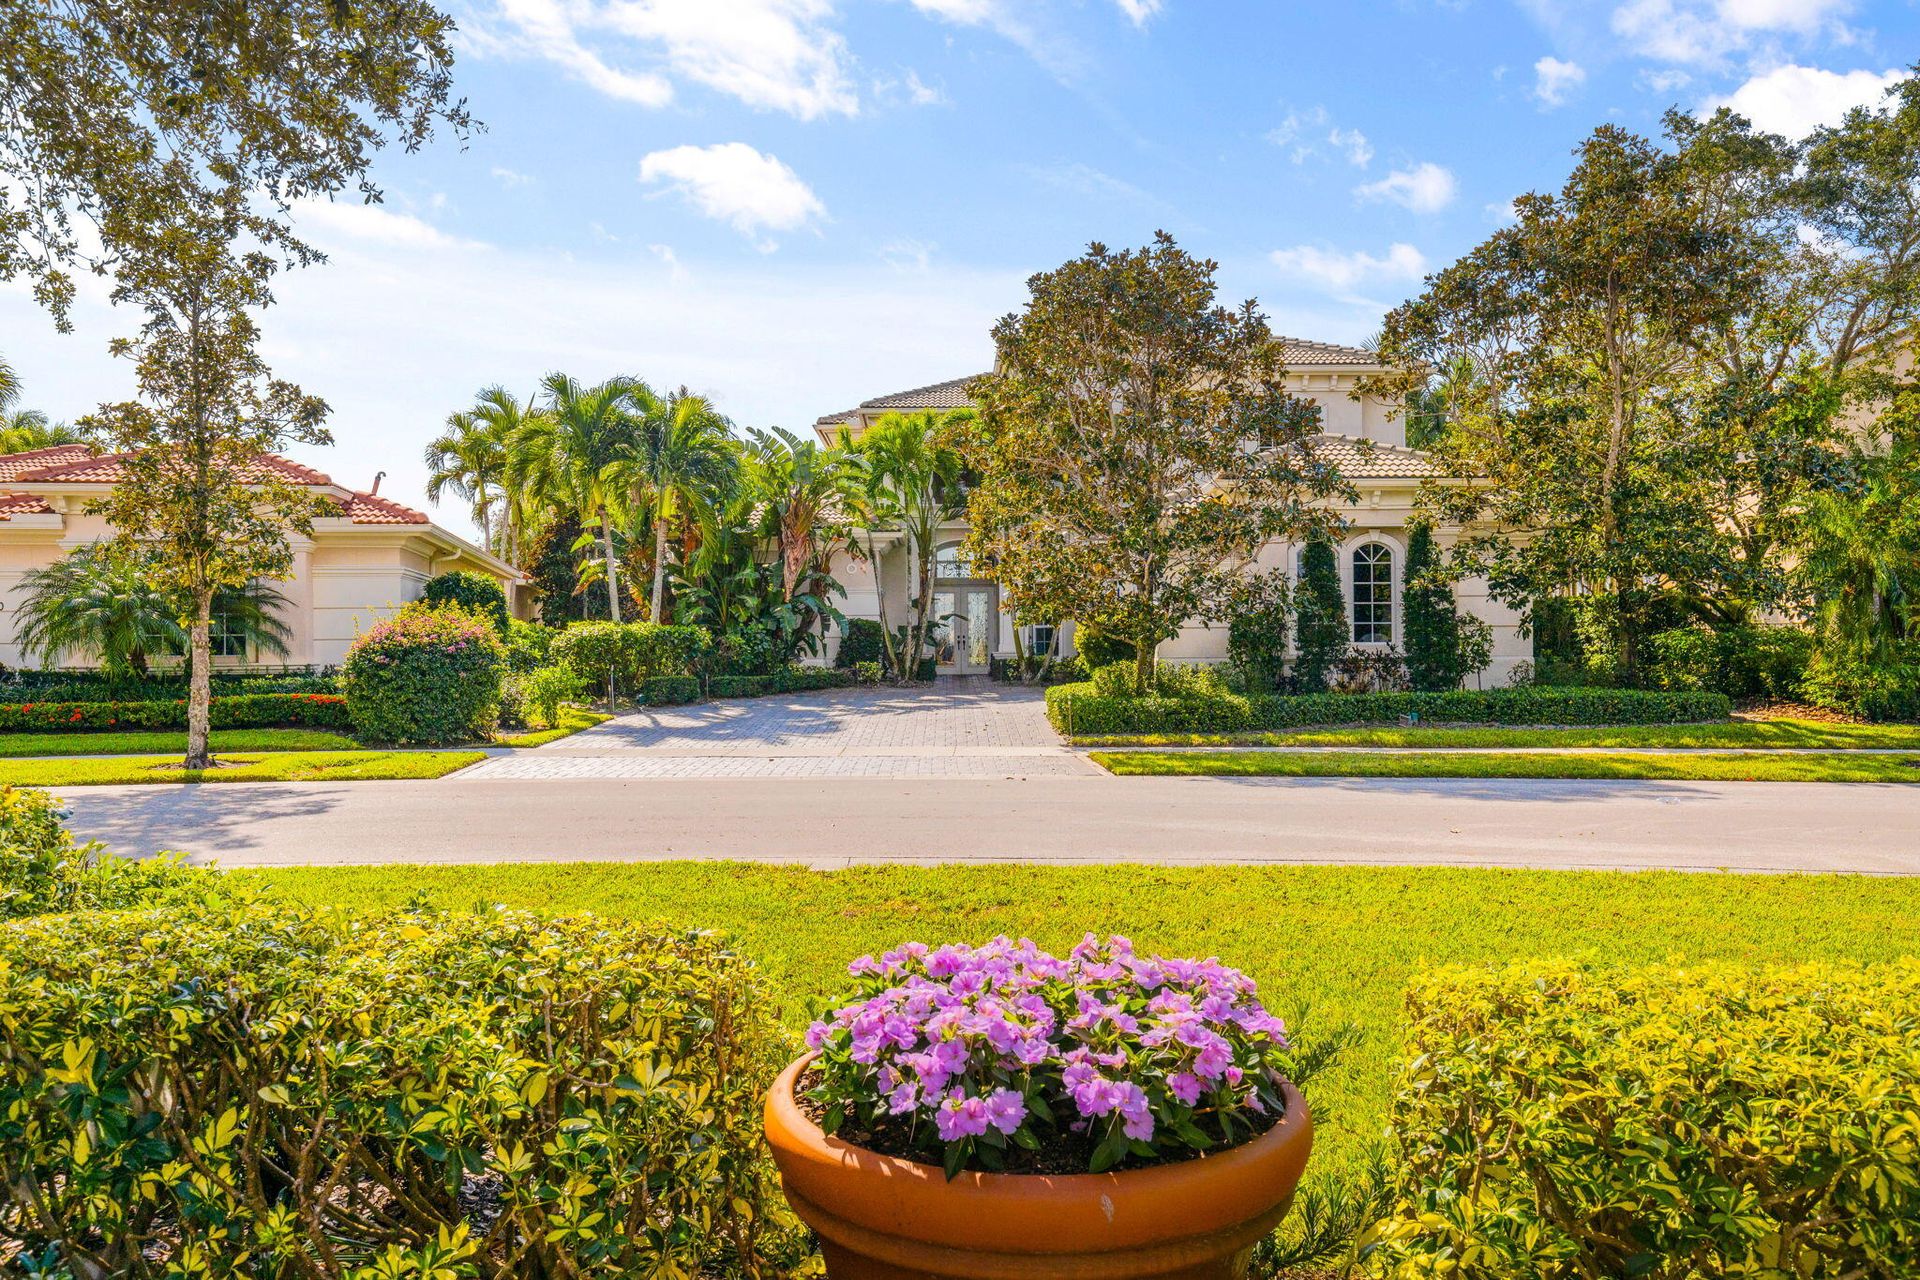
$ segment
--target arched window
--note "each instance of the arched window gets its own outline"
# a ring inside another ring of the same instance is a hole
[[[935,547],[934,571],[937,578],[969,578],[973,576],[972,563],[960,542],[951,542]]]
[[[1389,644],[1393,641],[1392,552],[1387,546],[1369,542],[1355,549],[1352,559],[1352,577],[1353,643]]]

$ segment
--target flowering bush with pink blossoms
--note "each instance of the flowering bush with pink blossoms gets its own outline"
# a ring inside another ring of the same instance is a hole
[[[415,601],[356,636],[342,671],[349,715],[356,731],[374,742],[433,744],[481,740],[492,736],[499,713],[505,652],[491,621],[454,605],[431,607]]]
[[[1126,938],[1088,936],[1063,959],[1003,936],[984,946],[910,944],[849,966],[859,990],[806,1033],[819,1073],[808,1094],[823,1110],[828,1133],[850,1126],[938,1159],[950,1177],[966,1166],[993,1170],[1031,1166],[1044,1149],[1079,1151],[1093,1173],[1133,1162],[1170,1159],[1245,1141],[1277,1120],[1283,1104],[1279,1086],[1288,1044],[1285,1025],[1264,1008],[1249,977],[1216,961],[1139,956]]]

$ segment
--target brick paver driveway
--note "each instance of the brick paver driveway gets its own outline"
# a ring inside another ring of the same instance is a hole
[[[1083,757],[1065,748],[1047,723],[1040,692],[973,680],[951,679],[912,689],[864,688],[735,700],[634,712],[542,748],[493,759],[461,774],[461,778],[547,778],[1006,777],[1092,775],[1101,772]]]

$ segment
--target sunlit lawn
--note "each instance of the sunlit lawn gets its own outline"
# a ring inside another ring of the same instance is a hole
[[[181,770],[179,752],[171,755],[0,761],[0,784],[49,787],[126,784],[160,784],[190,782],[317,781],[435,779],[486,757],[475,750],[442,752],[357,750],[270,753],[243,753],[221,756],[213,770]]]
[[[1632,754],[1628,753],[1552,754],[1452,753],[1406,751],[1390,752],[1152,751],[1094,751],[1091,758],[1113,773],[1125,776],[1215,776],[1602,779],[1810,782],[1920,783],[1920,754]]]

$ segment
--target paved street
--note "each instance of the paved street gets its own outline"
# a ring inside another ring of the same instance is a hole
[[[917,690],[849,690],[640,712],[538,749],[498,756],[443,780],[346,784],[212,784],[68,789],[75,831],[133,855],[169,848],[230,865],[610,859],[741,858],[835,867],[864,862],[1265,862],[1420,863],[1525,867],[1785,870],[1920,874],[1920,786],[1871,785],[1442,779],[1112,778],[1056,741],[1035,693],[976,684]]]

